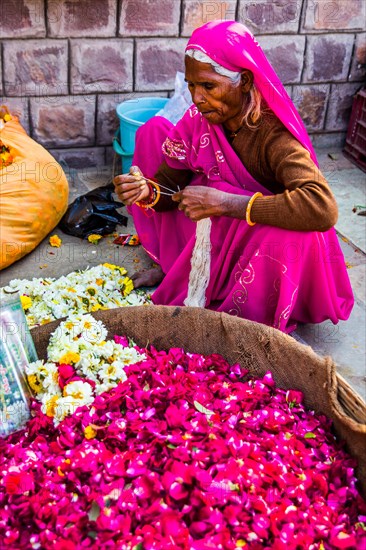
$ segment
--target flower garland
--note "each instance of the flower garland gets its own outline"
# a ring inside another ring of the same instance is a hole
[[[10,165],[14,160],[9,147],[5,146],[5,144],[0,140],[0,170],[5,167]],[[8,109],[4,106],[0,106],[0,132],[4,128],[5,124],[11,120],[12,120],[12,116],[9,114]]]
[[[133,282],[127,275],[126,269],[112,264],[105,263],[82,271],[76,271],[58,279],[50,278],[17,279],[12,280],[7,286],[0,289],[0,298],[6,294],[16,291],[20,293],[23,307],[25,311],[28,324],[31,328],[58,319],[62,318],[74,313],[85,313],[133,305],[142,305],[150,303],[150,296],[141,290],[133,290]]]
[[[134,550],[236,550],[244,547],[250,550],[330,550],[342,548],[362,550],[366,542],[366,505],[358,493],[354,473],[355,464],[330,432],[330,420],[304,409],[301,392],[277,389],[270,373],[261,378],[250,377],[239,365],[230,366],[220,355],[203,356],[172,347],[168,352],[128,346],[126,339],[118,337],[103,344],[107,332],[100,322],[90,323],[89,316],[64,323],[51,339],[49,352],[58,370],[58,383],[65,396],[80,400],[80,406],[54,427],[55,416],[44,414],[44,404],[34,401],[32,418],[25,429],[0,441],[0,539],[8,549],[77,550],[83,548]],[[133,350],[136,355],[123,368],[122,381],[109,391],[92,396],[91,373],[99,379],[103,368],[99,359],[100,347],[120,345],[122,355]],[[40,389],[55,392],[56,377],[50,366],[42,375],[40,366],[32,366]],[[74,368],[88,368],[87,378],[73,381]],[[96,354],[99,367],[82,362],[83,344],[90,360]],[[74,346],[74,336],[81,328],[83,335]],[[65,367],[55,361],[70,361]],[[82,384],[89,384],[87,392]]]

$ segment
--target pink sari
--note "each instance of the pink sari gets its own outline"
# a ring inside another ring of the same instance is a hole
[[[205,308],[225,312],[269,325],[286,332],[295,330],[297,322],[319,323],[329,318],[333,323],[349,317],[353,304],[353,296],[342,252],[334,229],[322,233],[291,231],[264,225],[249,226],[245,221],[226,217],[212,218],[209,239],[209,278],[205,287]],[[236,194],[251,195],[258,191],[268,195],[269,191],[256,182],[247,171],[229,143],[220,125],[210,125],[193,105],[175,127],[161,117],[155,117],[138,130],[133,163],[139,166],[146,177],[153,177],[163,159],[175,169],[190,169],[194,174],[191,185],[205,185]],[[201,50],[223,66],[236,71],[247,68],[253,71],[255,83],[270,107],[285,125],[310,153],[315,163],[316,158],[308,136],[299,115],[254,38],[244,26],[235,22],[213,22],[194,31],[187,47]],[[187,298],[192,256],[196,238],[196,225],[177,210],[161,213],[143,211],[134,205],[131,209],[138,234],[146,251],[161,267],[166,276],[152,296],[154,303],[165,305],[183,305]]]

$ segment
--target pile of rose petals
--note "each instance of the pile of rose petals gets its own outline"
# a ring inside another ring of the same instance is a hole
[[[328,419],[303,409],[301,392],[277,389],[269,372],[261,379],[252,378],[238,365],[231,366],[219,355],[204,356],[173,348],[168,352],[139,349],[147,355],[141,363],[126,366],[127,380],[95,399],[92,406],[81,407],[55,427],[52,419],[41,412],[39,403],[33,402],[33,417],[25,430],[0,441],[0,539],[4,548],[73,550],[85,548],[147,550],[270,549],[275,550],[366,549],[366,505],[356,489],[355,464],[335,439]]]

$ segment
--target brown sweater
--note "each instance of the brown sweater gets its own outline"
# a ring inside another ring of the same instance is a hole
[[[244,126],[234,139],[227,138],[249,173],[263,186],[274,194],[269,196],[259,197],[254,201],[251,211],[251,218],[254,222],[292,230],[309,231],[326,231],[336,224],[338,213],[337,204],[325,178],[310,158],[309,153],[284,126],[275,115],[268,113],[263,115],[261,123],[254,130]],[[170,168],[164,161],[155,176],[161,183],[173,188],[177,188],[177,181],[182,188],[189,183],[193,175],[189,170],[177,170]],[[172,209],[176,203],[164,197],[157,205],[156,210]]]

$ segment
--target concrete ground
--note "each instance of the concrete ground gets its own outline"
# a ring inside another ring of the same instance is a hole
[[[343,251],[355,297],[355,305],[349,320],[335,325],[328,321],[318,325],[303,325],[292,335],[299,341],[311,346],[319,355],[331,355],[336,362],[338,371],[361,396],[366,402],[366,352],[365,347],[366,317],[366,217],[352,212],[353,205],[366,205],[366,175],[345,158],[340,150],[330,149],[317,150],[321,168],[328,180],[338,201],[339,209],[339,219],[336,228]],[[135,247],[118,246],[113,244],[114,236],[103,238],[98,245],[93,245],[84,240],[66,235],[57,228],[51,234],[57,233],[62,239],[63,243],[60,249],[50,247],[47,237],[33,252],[0,273],[0,286],[4,286],[13,278],[57,277],[78,269],[83,269],[106,262],[124,265],[130,274],[138,270],[150,267],[152,263],[141,246]],[[77,170],[71,169],[66,170],[70,186],[70,202],[77,196],[91,189],[110,182],[112,177],[112,167],[107,167]],[[117,227],[116,233],[134,233],[134,227],[130,217],[127,227]]]

